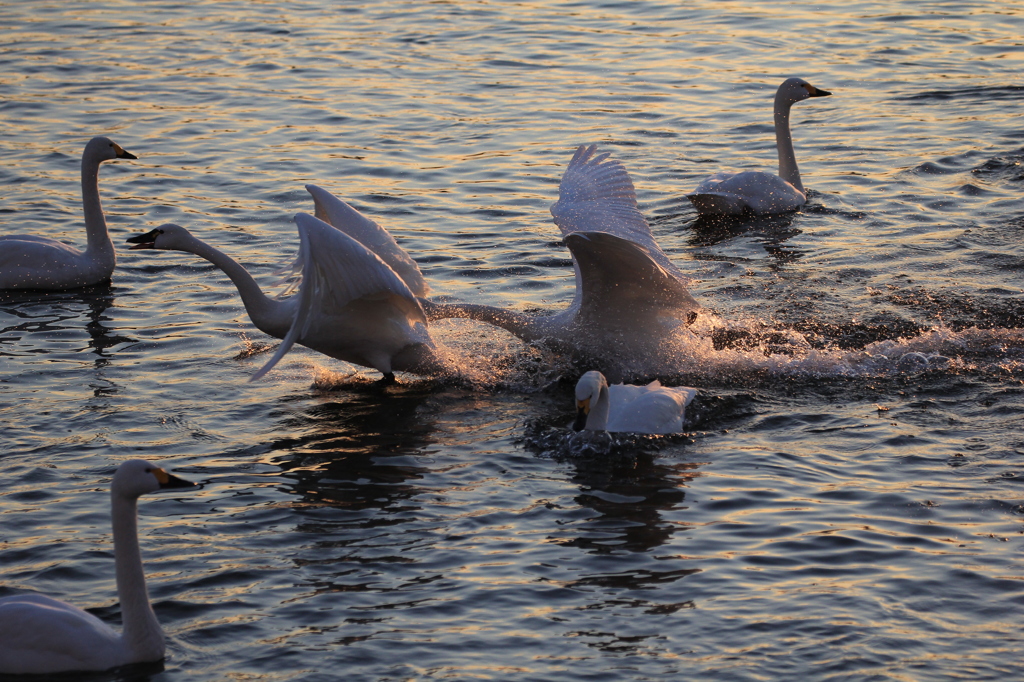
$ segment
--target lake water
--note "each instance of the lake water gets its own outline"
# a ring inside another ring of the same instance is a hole
[[[63,293],[6,293],[0,301],[0,596],[36,589],[87,608],[119,626],[106,491],[117,463],[141,455],[204,485],[196,492],[142,499],[139,528],[152,599],[169,641],[166,662],[94,679],[205,680],[1000,680],[1024,678],[1024,431],[1024,9],[1012,2],[540,2],[93,2],[26,0],[0,4],[3,233],[36,233],[84,245],[78,166],[86,140],[103,133],[139,157],[103,164],[99,188],[120,259],[110,287]],[[593,142],[625,163],[659,244],[689,277],[706,313],[673,362],[651,371],[664,382],[700,388],[685,436],[569,439],[573,384],[581,367],[478,323],[449,320],[431,329],[462,367],[458,382],[400,376],[397,386],[377,387],[378,375],[296,347],[264,380],[246,383],[277,343],[254,329],[226,275],[182,252],[127,251],[125,238],[174,221],[243,262],[269,291],[299,245],[292,215],[313,208],[303,184],[318,183],[379,221],[417,259],[436,297],[530,310],[563,308],[573,296],[572,264],[547,211],[575,146]],[[727,222],[700,220],[683,195],[717,170],[776,167],[770,103],[776,86],[795,75],[835,94],[796,105],[792,129],[810,203],[795,215]]]

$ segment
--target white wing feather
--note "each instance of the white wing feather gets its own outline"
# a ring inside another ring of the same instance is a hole
[[[343,232],[377,255],[400,276],[416,296],[426,297],[429,288],[417,264],[384,228],[329,192],[315,185],[310,184],[305,186],[312,196],[315,204],[315,217]]]
[[[644,248],[655,262],[685,285],[693,281],[682,273],[663,252],[653,237],[647,222],[637,205],[635,188],[624,166],[617,160],[610,160],[607,152],[598,154],[596,145],[578,147],[562,178],[559,187],[559,199],[550,209],[555,222],[564,237],[575,232],[604,232],[637,244]]]
[[[300,250],[295,264],[302,271],[295,317],[289,330],[274,356],[249,381],[255,381],[269,372],[297,341],[303,338],[317,315],[335,315],[348,304],[362,297],[389,294],[395,299],[406,302],[402,309],[411,322],[426,322],[426,316],[412,291],[387,263],[361,243],[332,226],[308,214],[300,213],[294,217],[300,236]]]

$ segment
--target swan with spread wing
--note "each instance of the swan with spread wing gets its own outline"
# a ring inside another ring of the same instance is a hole
[[[346,211],[336,207],[335,215],[328,216],[329,205],[322,214],[339,222],[339,228],[303,212],[294,217],[300,236],[300,250],[293,269],[302,274],[297,293],[284,299],[267,297],[247,270],[226,254],[190,234],[184,227],[165,223],[146,234],[128,239],[133,248],[183,251],[204,258],[225,272],[236,286],[253,324],[265,333],[283,340],[275,354],[251,379],[260,379],[297,343],[334,358],[379,370],[390,383],[396,371],[424,374],[444,373],[447,368],[427,330],[427,320],[418,298],[403,277],[408,277],[421,296],[427,289],[414,262],[382,228],[344,204]],[[399,275],[387,261],[394,262],[403,275]],[[328,201],[317,199],[317,211]]]
[[[487,305],[423,302],[429,319],[470,318],[496,325],[529,342],[545,342],[561,349],[618,364],[625,359],[656,353],[667,336],[691,321],[700,307],[686,287],[688,279],[659,247],[637,205],[634,186],[623,165],[591,145],[578,147],[560,182],[558,201],[550,209],[572,256],[575,274],[575,293],[572,303],[563,311],[546,315],[531,315]]]

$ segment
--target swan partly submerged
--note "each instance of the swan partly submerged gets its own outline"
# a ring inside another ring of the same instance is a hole
[[[98,184],[99,169],[101,162],[118,158],[137,159],[107,137],[95,137],[87,143],[82,155],[81,172],[82,195],[88,247],[82,252],[58,240],[31,235],[0,236],[0,289],[20,289],[61,290],[98,284],[109,280],[116,264],[115,250],[109,236],[100,200]]]
[[[300,250],[294,266],[302,274],[297,294],[281,299],[267,297],[245,268],[221,251],[195,237],[179,225],[165,224],[145,234],[129,238],[132,248],[182,251],[204,258],[225,272],[237,288],[250,319],[263,332],[283,340],[274,357],[251,378],[255,381],[264,375],[297,343],[334,358],[379,370],[387,381],[393,381],[396,370],[429,375],[446,371],[446,364],[438,356],[427,328],[427,320],[419,301],[406,283],[379,255],[342,231],[309,214],[299,213],[294,217],[300,236]]]
[[[701,215],[775,214],[795,210],[806,204],[806,194],[796,161],[790,127],[790,112],[792,105],[810,97],[830,96],[830,92],[822,90],[799,78],[789,78],[778,87],[774,102],[774,123],[779,163],[779,175],[761,171],[721,172],[706,178],[687,196]]]
[[[476,304],[423,302],[429,319],[470,318],[496,325],[529,342],[544,342],[567,351],[603,361],[607,366],[623,366],[657,353],[666,337],[694,319],[699,306],[687,289],[688,278],[662,252],[638,208],[634,186],[623,165],[605,153],[598,153],[596,146],[579,146],[560,181],[558,200],[550,209],[573,259],[576,286],[574,299],[566,310],[549,315],[529,315],[496,307]]]
[[[41,594],[21,594],[0,599],[0,674],[38,674],[77,671],[98,671],[135,663],[160,661],[164,656],[165,647],[162,629],[152,609],[148,596],[137,534],[137,501],[141,495],[163,489],[193,487],[193,483],[170,474],[154,464],[143,460],[129,460],[120,465],[111,482],[111,516],[114,548],[116,581],[123,627],[120,635],[97,617],[77,607]]]
[[[578,382],[575,391],[577,402],[577,416],[573,426],[574,431],[589,430],[651,434],[668,434],[682,432],[685,409],[697,394],[696,389],[685,387],[663,387],[657,379],[646,385],[609,384],[601,372],[592,370],[585,373]]]

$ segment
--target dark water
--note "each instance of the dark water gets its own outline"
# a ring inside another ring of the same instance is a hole
[[[205,485],[193,495],[144,499],[140,524],[151,595],[169,641],[166,663],[95,679],[282,680],[1016,679],[1024,675],[1020,614],[1024,599],[1024,276],[1023,11],[1014,3],[579,3],[52,3],[29,0],[0,8],[3,233],[37,233],[84,244],[77,169],[87,139],[104,133],[140,158],[103,165],[100,190],[120,260],[110,287],[56,294],[3,294],[0,306],[0,596],[33,589],[66,599],[118,624],[106,489],[118,462],[143,455]],[[375,387],[376,374],[298,349],[258,384],[246,382],[276,344],[252,327],[229,280],[204,261],[179,253],[126,251],[123,239],[173,220],[239,259],[269,288],[299,245],[291,215],[313,206],[302,185],[321,184],[384,224],[419,262],[436,297],[530,310],[562,308],[572,297],[571,266],[547,211],[574,147],[596,142],[626,164],[658,242],[688,276],[707,312],[653,376],[700,388],[686,435],[569,439],[575,369],[567,360],[475,323],[443,322],[431,330],[464,367],[458,383],[403,377],[396,387]],[[714,170],[775,166],[770,104],[776,85],[796,75],[836,94],[795,107],[793,136],[811,203],[794,215],[729,222],[699,220],[683,195]]]

